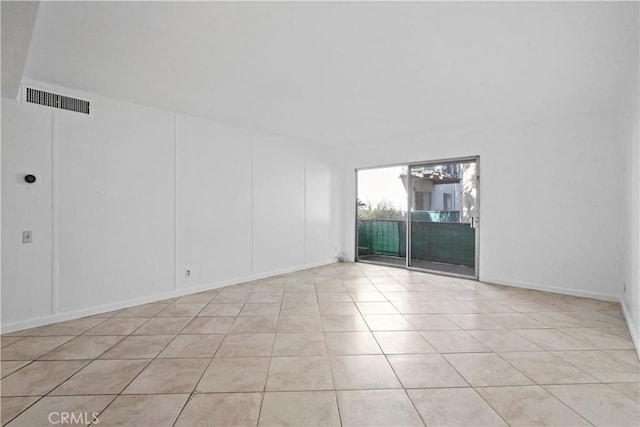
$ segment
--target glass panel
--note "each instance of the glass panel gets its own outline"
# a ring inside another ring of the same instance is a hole
[[[411,166],[411,191],[410,266],[418,268],[470,276],[475,276],[475,259],[477,214],[476,209],[477,188],[476,179],[476,163],[471,161]]]
[[[358,260],[387,264],[406,266],[407,206],[407,193],[406,189],[407,167],[387,167],[360,171],[357,172],[357,254]]]

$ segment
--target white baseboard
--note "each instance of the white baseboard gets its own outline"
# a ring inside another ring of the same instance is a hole
[[[577,289],[558,287],[547,286],[534,283],[517,281],[507,281],[500,279],[482,276],[478,279],[481,282],[528,289],[560,294],[595,299],[606,301],[615,302],[620,302],[620,296],[616,294],[611,294],[581,290]]]
[[[620,296],[619,301],[622,308],[623,315],[625,320],[635,348],[637,356],[640,360],[640,336],[638,336],[639,331],[638,328],[640,326],[635,323],[632,318],[622,296]]]
[[[74,310],[53,315],[45,316],[2,324],[0,329],[3,334],[69,320],[95,315],[139,305],[155,302],[167,299],[220,288],[227,286],[293,272],[327,265],[335,263],[334,259],[323,261],[261,273],[253,275],[185,288],[179,288],[173,291],[164,292],[148,296],[140,297],[114,303],[106,304],[78,310]]]

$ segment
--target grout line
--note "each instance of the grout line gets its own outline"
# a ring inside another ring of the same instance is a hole
[[[116,394],[100,413],[101,414],[112,405],[112,404],[133,381],[155,360],[176,340],[178,336],[182,336],[185,329],[190,325],[198,318],[223,317],[235,317],[234,324],[240,316],[242,310],[248,302],[252,294],[264,292],[269,292],[269,290],[257,289],[262,292],[256,292],[256,286],[254,285],[249,292],[240,292],[240,294],[246,294],[241,309],[236,316],[197,316],[210,304],[216,303],[215,300],[222,292],[216,292],[209,298],[207,303],[193,303],[196,304],[202,304],[203,307],[194,316],[174,316],[178,318],[186,318],[190,319],[180,330],[177,334],[153,334],[156,335],[174,335],[172,339],[151,359],[100,359],[100,357],[127,338],[131,336],[149,336],[147,335],[132,335],[151,320],[156,318],[161,319],[165,317],[158,316],[172,305],[189,304],[188,302],[182,303],[178,302],[180,298],[172,298],[172,301],[162,310],[147,318],[147,320],[132,332],[126,335],[102,335],[105,336],[117,336],[122,338],[119,341],[111,346],[100,355],[92,359],[82,359],[82,361],[88,361],[88,363],[72,374],[45,395],[48,396],[71,378],[83,370],[94,361],[99,360],[148,360],[148,362],[132,380],[123,388],[121,392]],[[382,351],[381,345],[374,332],[364,318],[365,317],[357,303],[352,300],[351,303],[355,305],[359,316],[364,320],[368,331],[373,337],[382,353],[377,355],[383,355],[391,368],[400,386],[404,391],[406,396],[411,402],[418,415],[422,418],[413,401],[409,395],[407,390],[420,389],[419,387],[408,388],[403,385],[398,375],[389,360],[389,355]],[[336,277],[332,275],[325,276],[312,274],[312,278],[315,296],[315,302],[319,305],[318,290],[322,288],[322,284],[319,288],[315,281],[317,278],[321,278],[327,283],[342,283],[344,290],[348,295],[358,292],[356,288],[351,290],[344,285],[344,279],[351,276],[343,276],[341,272],[334,265],[333,268],[337,273]],[[542,384],[532,380],[529,376],[522,372],[518,368],[503,357],[503,353],[509,352],[498,352],[492,350],[488,352],[475,352],[475,354],[494,354],[514,369],[532,381],[532,384],[517,386],[515,387],[538,387],[543,389],[561,403],[579,416],[584,419],[579,413],[575,411],[544,387],[555,384]],[[287,285],[290,278],[285,275],[285,286],[281,289],[277,289],[281,286],[274,284],[274,292],[281,293],[280,307],[278,315],[278,321],[276,324],[276,329],[273,334],[274,338],[272,345],[270,356],[261,356],[269,358],[269,362],[272,360],[278,334],[299,333],[305,332],[278,332],[278,329],[282,315],[284,300],[287,290]],[[197,386],[200,382],[213,362],[215,356],[219,351],[230,332],[233,324],[225,334],[193,334],[196,335],[223,335],[222,340],[200,376],[194,387],[184,404],[174,423],[178,420],[184,409],[189,402],[196,393]],[[458,371],[449,361],[445,356],[447,354],[471,354],[469,353],[446,353],[439,352],[430,354],[439,354],[451,366],[453,370],[459,374],[468,385],[464,387],[436,387],[437,389],[450,388],[470,388],[479,395],[478,389],[489,388],[497,388],[514,387],[513,385],[493,386],[479,386],[475,387],[469,384],[466,378],[458,372]],[[333,391],[340,421],[342,424],[339,402],[337,396],[337,391],[344,390],[336,388],[334,380],[333,369],[331,362],[331,358],[336,355],[329,354],[326,338],[327,332],[324,331],[324,324],[322,330],[323,338],[325,338],[325,347],[330,365],[333,388],[327,391]],[[46,353],[43,357],[77,338],[81,336],[90,336],[85,334],[90,331],[111,319],[116,318],[117,313],[109,317],[101,318],[99,322],[91,327],[55,348]],[[267,376],[263,387],[262,396],[258,418],[260,417],[264,400],[271,364],[269,363],[269,367],[267,371]],[[137,393],[131,395],[152,395],[177,394],[182,395],[188,393]],[[162,360],[183,359],[205,359],[206,357],[201,358],[189,357],[181,357],[177,358],[167,358]],[[581,352],[586,352],[597,351],[603,354],[609,354],[603,349],[595,349],[591,350],[581,350]],[[371,282],[370,278],[365,274],[365,278],[380,292],[386,297],[383,292],[376,285]],[[11,419],[14,419],[37,403],[40,399],[38,400]],[[554,354],[554,351],[543,349],[537,353],[547,353]],[[443,315],[448,318],[446,314],[456,314],[454,313],[429,313],[427,314]],[[274,390],[273,393],[282,392],[289,392],[297,390]],[[9,344],[7,347],[13,346],[26,337],[20,337],[19,341]],[[10,375],[31,364],[36,360],[28,362],[30,363],[8,375]],[[307,302],[301,301],[293,301],[293,303],[302,304],[307,304]],[[546,329],[557,330],[561,332],[563,328],[543,328]],[[602,384],[605,382],[594,379],[598,382],[586,384]],[[397,353],[400,354],[414,354],[418,355],[427,353]],[[493,408],[481,394],[481,398],[493,409]],[[299,281],[304,284],[308,279],[305,275],[304,280]],[[33,335],[33,331],[29,336],[38,338],[41,336]],[[370,390],[380,390],[389,388],[375,388]],[[612,326],[613,329],[623,329],[620,327]],[[460,328],[466,332],[469,333],[469,329]],[[502,416],[494,409],[495,413],[502,418]],[[603,329],[590,327],[585,329]],[[256,281],[256,284],[260,284],[262,281]],[[407,318],[404,314],[400,313],[405,319]],[[298,282],[297,278],[291,282]],[[576,366],[579,369],[584,372],[589,373]],[[298,390],[307,392],[312,390]],[[245,393],[245,391],[238,391],[238,393]],[[477,313],[463,313],[466,314],[479,314]],[[245,332],[248,333],[261,333],[259,332]],[[392,390],[399,390],[399,388],[393,388]],[[237,357],[249,357],[247,356],[234,356]],[[320,314],[321,320],[324,314]],[[129,319],[127,316],[121,319]],[[300,292],[289,292],[294,294]],[[310,270],[315,272],[315,268]],[[300,316],[310,316],[304,314]],[[391,302],[387,301],[387,303],[394,304]],[[208,394],[217,394],[215,393],[205,393]],[[579,385],[585,385],[580,382]],[[68,335],[59,335],[62,336],[70,336]],[[623,340],[625,337],[620,336]],[[564,385],[572,385],[570,384],[561,384]],[[165,319],[170,319],[170,316]],[[366,390],[368,389],[358,389],[361,390]],[[613,358],[615,356],[609,355]],[[569,363],[573,365],[570,361]]]

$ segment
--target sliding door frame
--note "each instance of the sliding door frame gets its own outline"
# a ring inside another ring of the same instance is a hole
[[[358,209],[357,205],[358,195],[358,171],[372,170],[389,167],[407,167],[407,208],[406,231],[406,250],[405,269],[412,271],[426,272],[436,274],[475,280],[479,280],[480,231],[482,222],[478,220],[481,216],[480,202],[481,204],[480,189],[480,155],[470,156],[432,160],[418,162],[389,164],[371,167],[355,168],[355,192],[356,196],[355,205],[355,254],[354,259],[357,262],[396,267],[399,265],[395,264],[360,260],[358,254]],[[476,197],[475,204],[476,212],[474,216],[476,221],[475,234],[475,257],[474,276],[469,276],[448,272],[414,267],[410,265],[411,255],[411,221],[412,193],[410,190],[412,186],[411,168],[417,166],[427,166],[456,163],[466,163],[476,163]]]

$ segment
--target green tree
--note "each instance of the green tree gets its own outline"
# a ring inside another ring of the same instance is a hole
[[[390,201],[384,199],[374,204],[370,203],[365,203],[359,200],[357,201],[358,213],[358,220],[402,220],[405,216],[404,212],[394,206]]]

